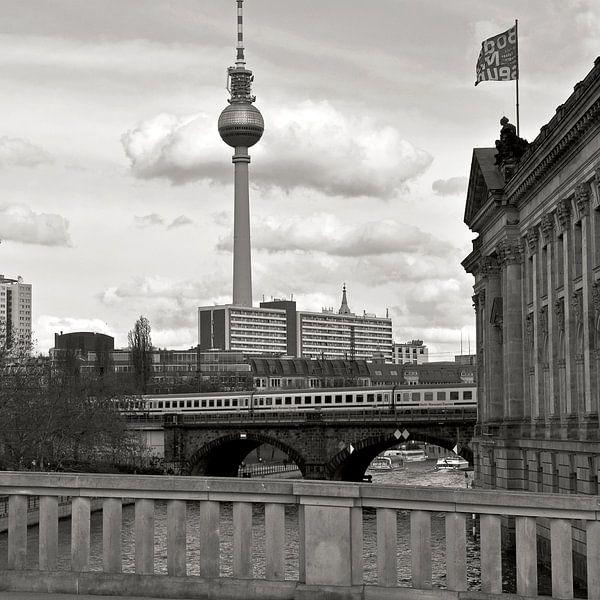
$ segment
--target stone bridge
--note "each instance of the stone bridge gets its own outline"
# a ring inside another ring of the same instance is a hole
[[[283,451],[298,467],[304,478],[356,482],[362,481],[366,470],[371,462],[377,455],[403,441],[427,442],[450,450],[458,444],[460,454],[472,464],[471,438],[476,420],[476,411],[471,409],[456,412],[434,411],[423,414],[393,412],[382,410],[319,412],[312,411],[255,413],[229,413],[225,415],[165,415],[164,427],[165,445],[165,462],[174,464],[180,473],[190,475],[223,476],[237,476],[239,467],[249,453],[262,444],[269,444]]]

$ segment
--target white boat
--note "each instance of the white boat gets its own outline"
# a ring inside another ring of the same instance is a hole
[[[402,451],[398,449],[391,449],[384,451],[383,456],[384,457],[390,458],[393,464],[402,464],[403,462]]]
[[[410,449],[401,449],[400,451],[402,460],[406,462],[414,462],[425,461],[427,458],[427,456],[422,448],[416,448]]]
[[[368,467],[372,470],[389,470],[393,469],[393,466],[391,458],[384,456],[376,456]]]
[[[437,460],[436,469],[443,471],[462,470],[466,470],[469,468],[469,464],[467,460],[459,456],[446,456]]]

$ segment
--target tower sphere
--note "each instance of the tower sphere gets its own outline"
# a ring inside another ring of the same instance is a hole
[[[223,110],[218,120],[218,127],[219,133],[224,142],[233,147],[251,147],[259,141],[264,131],[264,123],[262,115],[258,109],[251,104],[246,102],[233,102]]]

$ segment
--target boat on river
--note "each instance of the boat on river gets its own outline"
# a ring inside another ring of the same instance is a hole
[[[448,456],[437,459],[436,470],[444,471],[465,470],[469,469],[469,464],[467,460],[459,456]]]
[[[391,458],[384,456],[376,456],[373,460],[369,466],[369,469],[374,470],[383,471],[388,470],[392,470],[393,466]]]

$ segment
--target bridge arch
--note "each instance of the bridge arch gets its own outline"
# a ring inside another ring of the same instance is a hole
[[[327,465],[327,470],[330,475],[330,479],[337,481],[343,481],[362,482],[367,469],[374,458],[382,452],[398,444],[398,440],[393,434],[382,434],[363,438],[354,441],[331,458]]]
[[[283,451],[298,467],[304,477],[305,460],[296,449],[275,437],[258,432],[247,432],[242,435],[238,432],[234,432],[216,438],[204,444],[193,453],[185,463],[182,469],[182,475],[195,475],[216,476],[237,477],[239,467],[247,455],[262,444],[269,444]]]

